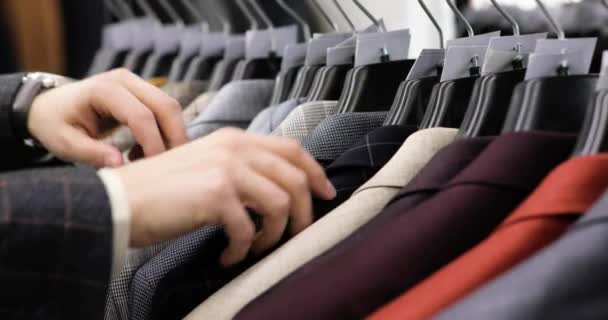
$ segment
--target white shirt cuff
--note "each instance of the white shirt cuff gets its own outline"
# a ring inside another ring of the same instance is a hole
[[[120,177],[110,170],[104,169],[97,172],[99,177],[105,186],[107,194],[109,198],[112,212],[113,228],[113,254],[111,279],[115,278],[119,273],[123,267],[128,250],[130,234],[130,225],[131,215],[127,192]]]

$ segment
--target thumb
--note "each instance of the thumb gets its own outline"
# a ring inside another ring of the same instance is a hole
[[[70,127],[69,130],[70,149],[66,153],[70,159],[70,160],[94,166],[98,168],[109,167],[117,167],[123,165],[123,160],[121,152],[115,147],[92,138],[82,131]]]

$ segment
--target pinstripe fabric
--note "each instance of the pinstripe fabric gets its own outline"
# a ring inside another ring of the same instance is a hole
[[[261,112],[252,122],[248,129],[249,132],[268,135],[271,134],[296,107],[305,102],[305,98],[295,98],[274,106],[270,107]]]
[[[1,237],[0,254],[0,319],[102,319],[106,292],[111,270],[113,244],[112,219],[110,203],[102,183],[94,170],[73,168],[63,168],[14,172],[0,175],[0,233]]]
[[[329,116],[335,114],[338,110],[338,101],[316,101],[303,104],[299,106],[291,112],[277,128],[273,131],[272,135],[281,136],[301,141],[312,131],[319,125],[319,123]]]
[[[360,139],[368,133],[382,125],[387,115],[387,112],[366,112],[364,113],[352,113],[338,114],[330,116],[321,122],[302,142],[303,147],[310,152],[317,161],[324,165],[328,165],[356,143]]]
[[[220,90],[206,109],[195,119],[188,126],[188,135],[191,140],[199,138],[209,134],[221,128],[231,126],[243,128],[247,128],[256,115],[266,108],[270,102],[271,97],[274,84],[274,80],[244,80],[229,83]]]
[[[438,150],[452,141],[458,130],[446,129],[430,129],[417,132],[409,137],[385,166],[347,201],[321,219],[242,274],[208,299],[190,314],[186,319],[232,319],[245,305],[304,264],[327,250],[353,232],[382,210],[384,206],[426,163]]]

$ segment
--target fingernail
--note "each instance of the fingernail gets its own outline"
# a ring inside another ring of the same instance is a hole
[[[334,199],[337,195],[337,192],[335,186],[328,180],[326,189],[327,195],[330,199]]]

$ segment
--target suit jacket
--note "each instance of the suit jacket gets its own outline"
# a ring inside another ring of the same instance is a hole
[[[437,151],[455,139],[457,130],[439,128],[419,131],[409,136],[397,153],[373,178],[355,192],[351,198],[290,241],[248,270],[207,300],[189,315],[188,319],[229,319],[234,317],[242,307],[279,281],[304,264],[322,253],[349,235],[376,215],[400,189],[403,185],[410,181]]]
[[[219,229],[214,233],[204,232],[185,237],[171,245],[148,263],[136,273],[130,289],[131,315],[133,319],[165,319],[180,318],[189,312],[199,303],[260,259],[253,257],[234,268],[225,269],[216,265],[220,254],[227,242],[224,234]],[[404,141],[416,128],[404,126],[384,127],[366,137],[329,167],[327,174],[338,191],[338,196],[331,201],[314,200],[315,217],[319,219],[346,199],[389,161]]]
[[[493,278],[501,274],[557,239],[574,222],[589,209],[608,187],[608,156],[578,158],[565,163],[552,172],[526,201],[506,219],[490,237],[471,250],[443,268],[378,312],[371,318],[380,319],[427,319]]]
[[[199,96],[184,109],[183,114],[185,124],[188,125],[201,113],[206,109],[214,97],[218,93],[214,92],[207,92]]]
[[[608,291],[606,290],[608,261],[606,246],[608,240],[608,194],[604,194],[601,200],[575,224],[557,241],[465,298],[436,317],[438,319],[581,319],[608,319]],[[600,156],[605,159],[605,155]]]
[[[248,129],[249,132],[261,134],[270,135],[281,123],[289,114],[294,109],[306,101],[304,98],[294,98],[275,106],[271,106],[260,113],[253,120]]]
[[[226,85],[220,90],[205,110],[195,119],[188,126],[188,136],[192,140],[205,136],[221,128],[232,126],[246,129],[257,114],[266,108],[270,101],[274,84],[274,80],[246,80],[233,82]]]
[[[332,115],[328,117],[319,124],[302,142],[303,147],[310,152],[315,159],[320,163],[325,166],[329,165],[347,150],[368,133],[382,125],[387,115],[387,112],[364,112],[362,113],[349,113]]]
[[[331,115],[334,115],[338,110],[338,101],[315,101],[300,105],[289,114],[280,125],[280,126],[273,131],[272,135],[281,136],[301,141],[320,124],[319,123]]]
[[[429,200],[410,210],[397,214],[373,235],[369,235],[352,251],[340,259],[340,263],[330,265],[325,269],[326,273],[312,281],[301,281],[298,290],[286,290],[292,286],[285,285],[272,289],[248,307],[246,319],[361,319],[397,295],[423,279],[486,237],[511,210],[530,192],[551,169],[568,157],[574,145],[575,137],[540,133],[516,133],[500,137],[489,146],[466,168],[444,186],[442,191]],[[397,201],[385,210],[399,210]]]

